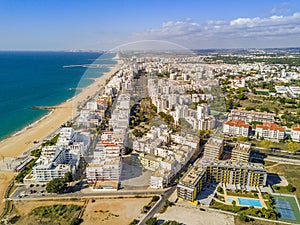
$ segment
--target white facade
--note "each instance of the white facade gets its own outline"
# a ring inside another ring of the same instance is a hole
[[[228,122],[224,122],[223,128],[223,132],[225,135],[234,136],[241,136],[248,137],[249,135],[250,127],[251,126],[243,121],[226,121]]]
[[[298,125],[293,127],[292,126],[291,133],[291,137],[293,141],[300,142],[300,125]]]

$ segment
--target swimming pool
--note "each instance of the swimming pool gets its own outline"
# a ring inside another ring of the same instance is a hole
[[[239,197],[238,200],[239,205],[242,206],[251,206],[258,207],[262,208],[262,205],[260,200],[259,199],[243,198]],[[227,198],[228,203],[229,202],[232,202],[233,200],[233,198]]]
[[[251,206],[258,207],[262,207],[261,201],[259,199],[243,198],[238,198],[239,204],[242,206]]]

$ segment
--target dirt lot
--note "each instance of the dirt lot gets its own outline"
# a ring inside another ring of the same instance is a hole
[[[232,216],[214,212],[201,211],[197,208],[193,206],[189,206],[187,202],[186,204],[177,204],[176,206],[168,207],[167,211],[165,213],[161,214],[157,214],[160,221],[174,220],[181,223],[191,225],[234,225],[234,217]]]
[[[4,195],[7,188],[10,182],[14,176],[14,173],[12,172],[8,172],[0,171],[0,197],[1,195],[0,204],[0,213],[2,213],[4,208]]]
[[[128,224],[135,218],[140,214],[142,207],[150,202],[151,198],[137,198],[135,199],[131,198],[126,199],[103,199],[95,200],[95,202],[89,201],[83,216],[83,221],[82,225],[124,225]]]

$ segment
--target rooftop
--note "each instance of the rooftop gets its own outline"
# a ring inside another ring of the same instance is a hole
[[[227,121],[223,123],[230,126],[241,127],[248,128],[251,126],[243,120],[230,120],[232,121]]]
[[[283,132],[285,131],[285,129],[281,127],[279,127],[279,125],[275,123],[264,122],[262,125],[258,124],[257,126],[256,124],[256,129],[259,129],[260,128],[264,130],[275,130]]]

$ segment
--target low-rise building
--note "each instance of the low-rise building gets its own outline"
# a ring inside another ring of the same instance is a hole
[[[274,122],[274,115],[273,113],[259,112],[242,110],[232,109],[228,117],[228,120],[242,120],[248,123],[253,122],[251,121],[266,122]]]
[[[232,121],[228,121],[224,122],[223,128],[223,132],[225,135],[232,136],[241,136],[248,137],[249,135],[250,129],[250,125],[243,120],[230,120]]]
[[[297,125],[292,127],[291,130],[291,137],[293,141],[300,142],[300,124]]]
[[[270,140],[275,141],[283,140],[285,137],[285,129],[281,127],[277,124],[275,123],[271,123],[265,122],[261,125],[260,124],[256,125],[256,137],[258,138],[262,138]]]

